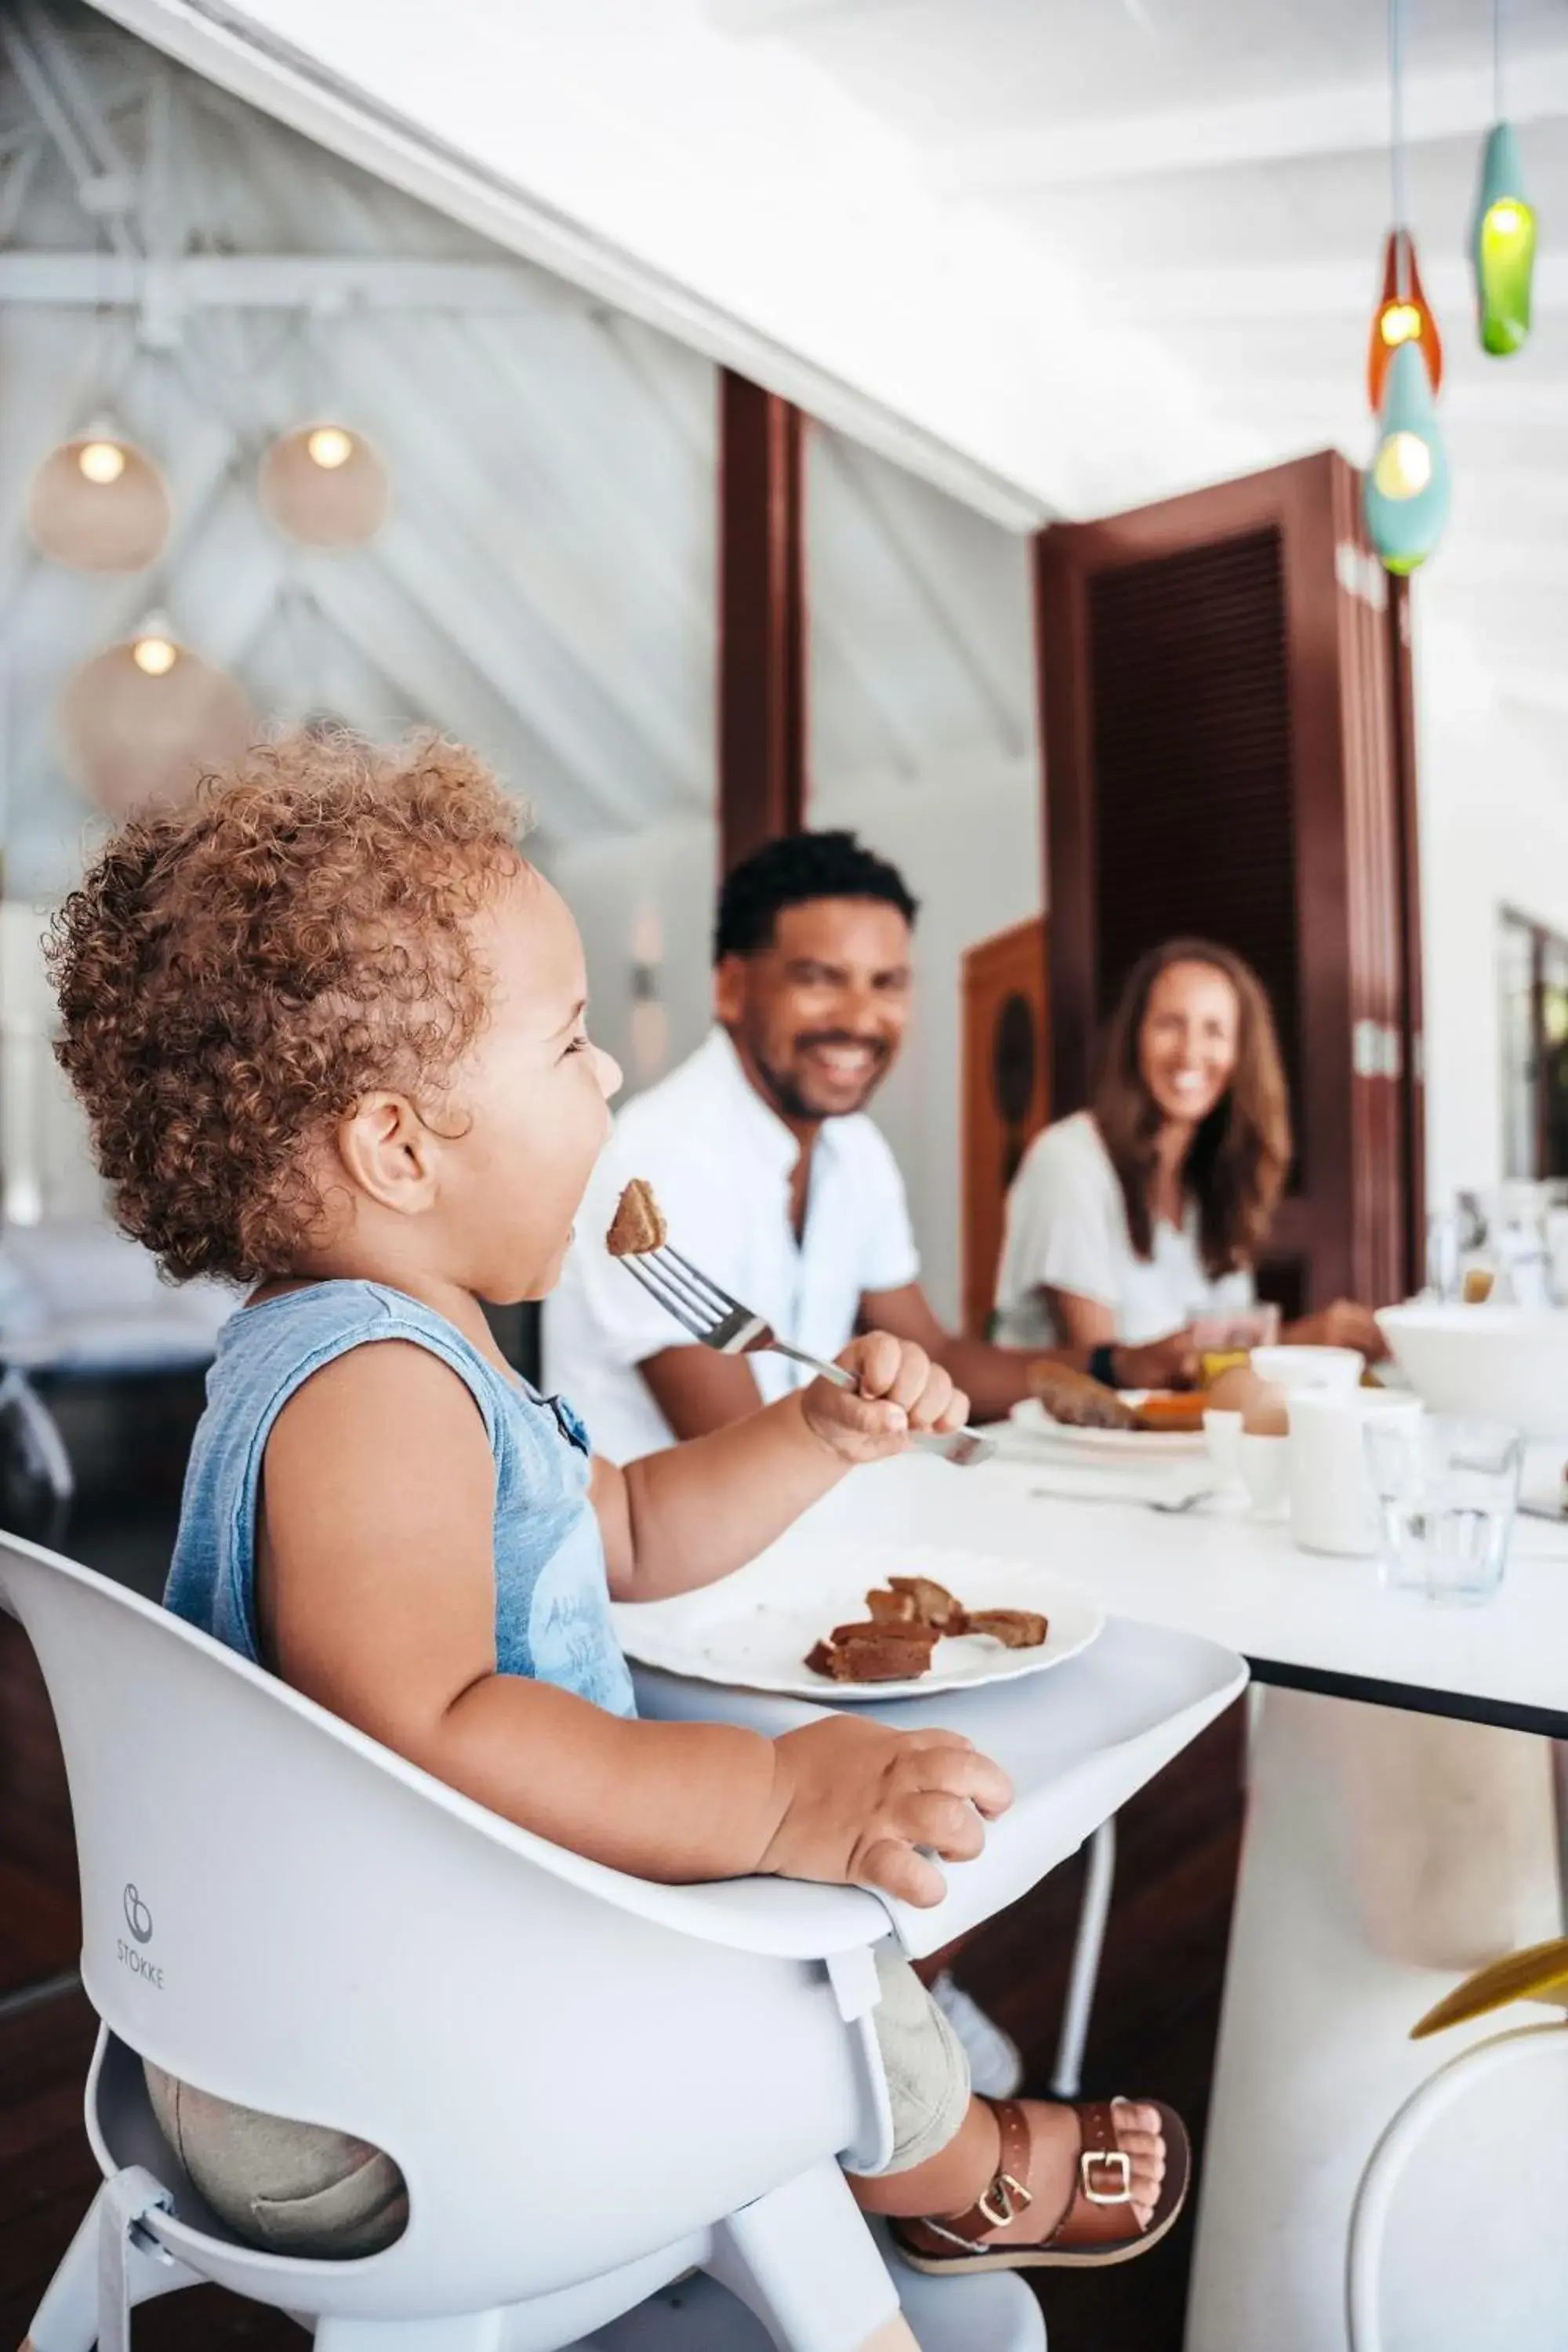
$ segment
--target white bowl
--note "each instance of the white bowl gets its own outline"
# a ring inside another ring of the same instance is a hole
[[[1376,1317],[1402,1372],[1423,1401],[1435,1411],[1503,1422],[1535,1439],[1568,1438],[1568,1309],[1416,1302],[1380,1311]]]
[[[1366,1367],[1364,1358],[1359,1351],[1346,1348],[1286,1344],[1252,1349],[1250,1357],[1251,1370],[1263,1381],[1287,1390],[1302,1388],[1348,1390],[1357,1386]]]

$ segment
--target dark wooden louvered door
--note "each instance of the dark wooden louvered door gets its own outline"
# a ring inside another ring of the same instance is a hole
[[[1046,748],[1055,1116],[1088,1098],[1097,1032],[1137,956],[1167,937],[1197,932],[1235,948],[1259,971],[1277,1012],[1299,1147],[1289,1194],[1278,1218],[1265,1286],[1293,1312],[1346,1292],[1380,1304],[1409,1286],[1417,1218],[1419,1107],[1410,1093],[1420,1014],[1406,967],[1418,971],[1407,667],[1384,575],[1365,544],[1355,472],[1327,454],[1127,515],[1041,533],[1037,572],[1043,734]]]

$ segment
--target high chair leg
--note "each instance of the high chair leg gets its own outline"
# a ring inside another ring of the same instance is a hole
[[[95,2198],[38,2305],[21,2352],[86,2352],[103,2336],[105,2231],[125,2231],[127,2226],[121,2208],[115,2202],[115,2182],[106,2182]],[[124,2309],[195,2283],[192,2272],[132,2239],[116,2250],[116,2303],[122,2294]],[[111,2336],[118,2332],[119,2312],[115,2312],[106,2331]]]
[[[98,2336],[98,2258],[100,2193],[94,2200],[55,2273],[36,2314],[21,2352],[88,2352]]]
[[[900,2315],[898,2294],[837,2164],[827,2160],[731,2216],[715,2229],[713,2246],[704,2266],[754,2313],[782,2352],[889,2352],[914,2343]]]

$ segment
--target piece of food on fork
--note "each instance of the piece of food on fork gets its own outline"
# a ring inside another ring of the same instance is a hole
[[[606,1246],[611,1256],[623,1257],[645,1255],[663,1246],[668,1238],[668,1224],[647,1181],[634,1177],[622,1191],[606,1238]]]

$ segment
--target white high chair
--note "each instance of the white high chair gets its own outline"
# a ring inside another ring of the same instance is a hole
[[[23,1621],[46,1675],[67,1760],[81,1876],[84,1987],[103,2024],[87,2089],[87,2130],[105,2180],[32,2324],[33,2352],[124,2352],[132,2305],[205,2279],[301,2318],[323,2352],[554,2352],[603,2327],[616,2349],[638,2340],[627,2315],[650,2297],[647,2342],[739,2346],[757,2339],[747,2317],[700,2282],[678,2329],[658,2334],[659,2293],[692,2268],[723,2283],[786,2352],[856,2352],[904,2305],[925,2352],[1040,2352],[1045,2336],[1032,2295],[1016,2276],[931,2282],[886,2267],[838,2168],[882,2161],[891,2129],[871,2023],[886,1911],[869,1894],[768,1879],[673,1888],[634,1880],[543,1842],[467,1801],[157,1607],[38,1546],[0,1536],[0,1601]],[[342,2262],[286,2258],[242,2242],[203,2205],[153,2121],[140,2056],[225,2099],[359,2135],[394,2156],[409,2191],[407,2230],[381,2253]]]

